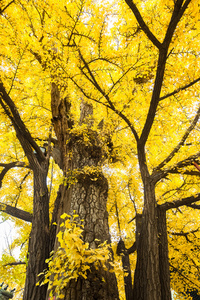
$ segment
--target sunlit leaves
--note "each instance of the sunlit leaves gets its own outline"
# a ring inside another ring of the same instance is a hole
[[[44,273],[45,277],[41,284],[46,284],[44,283],[49,282],[49,286],[51,290],[51,297],[56,293],[60,297],[62,294],[64,289],[71,280],[78,280],[79,277],[86,279],[89,273],[93,267],[98,270],[102,268],[107,271],[108,267],[108,262],[111,258],[111,253],[109,247],[109,245],[105,242],[101,244],[95,249],[90,248],[88,243],[84,243],[82,237],[83,230],[81,225],[76,222],[77,214],[71,217],[65,213],[61,217],[63,221],[60,226],[61,228],[60,232],[57,235],[58,241],[60,246],[58,248],[47,261],[48,265],[48,270]]]

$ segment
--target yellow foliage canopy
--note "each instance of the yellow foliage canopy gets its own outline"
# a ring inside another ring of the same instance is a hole
[[[199,16],[200,1],[183,1],[183,5],[188,2],[188,6],[173,33],[167,49],[164,74],[158,96],[155,112],[150,111],[156,84],[158,80],[160,52],[168,42],[167,37],[175,1],[169,0],[137,1],[137,7],[146,25],[139,23],[128,5],[132,1],[99,1],[29,0],[11,1],[3,0],[1,5],[0,26],[0,79],[17,107],[24,122],[35,140],[42,145],[48,138],[48,132],[52,122],[50,96],[51,82],[54,81],[59,86],[62,97],[68,96],[70,100],[72,118],[76,125],[76,131],[83,135],[87,144],[87,135],[79,123],[81,101],[84,99],[93,105],[93,129],[102,132],[102,138],[105,142],[105,152],[109,153],[104,165],[104,171],[110,183],[108,209],[111,232],[115,246],[120,236],[124,238],[128,249],[135,239],[135,222],[129,222],[134,218],[136,213],[142,213],[144,206],[144,193],[140,165],[138,161],[138,140],[144,145],[146,164],[149,174],[157,176],[156,191],[156,203],[160,205],[193,196],[199,193],[199,174],[191,163],[195,160],[200,163],[199,122],[200,111],[199,100],[199,71],[200,67]],[[195,252],[199,247],[199,210],[186,206],[179,208],[175,207],[168,212],[169,252],[172,273],[172,288],[181,293],[188,284],[193,288],[199,288],[199,259]],[[0,167],[2,172],[8,163],[16,161],[25,163],[25,168],[17,167],[9,171],[0,179],[1,187],[0,192],[1,202],[32,213],[32,176],[28,166],[28,162],[4,109],[0,106]],[[107,244],[100,250],[91,250],[80,240],[81,229],[65,220],[65,231],[60,233],[58,237],[62,246],[56,255],[57,260],[54,266],[49,260],[50,269],[48,275],[60,270],[63,256],[71,273],[66,275],[66,281],[79,275],[85,276],[88,269],[87,264],[107,258]],[[62,176],[52,160],[48,179],[49,187],[51,191],[50,204],[52,212],[57,189]],[[18,239],[13,242],[17,246],[27,241],[30,230],[28,226],[16,221],[16,228],[23,228]],[[53,285],[63,288],[61,280],[57,274]],[[105,135],[111,136],[112,150],[106,142]],[[8,258],[2,255],[1,267],[5,265]],[[131,260],[133,270],[135,269],[135,255]],[[103,129],[98,127],[103,118]],[[15,281],[16,276],[13,271],[12,280]],[[20,254],[25,257],[26,249]],[[151,33],[145,32],[146,26]]]

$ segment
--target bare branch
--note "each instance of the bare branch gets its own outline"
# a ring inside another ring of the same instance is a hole
[[[200,193],[194,196],[188,197],[178,200],[177,200],[170,202],[166,202],[160,205],[159,204],[160,209],[167,211],[168,210],[174,208],[178,208],[178,207],[186,205],[187,206],[200,200]]]
[[[195,229],[197,230],[193,230],[189,232],[178,232],[180,233],[173,232],[169,232],[170,234],[180,236],[187,236],[187,235],[195,233],[199,231],[199,228]]]
[[[4,212],[12,216],[27,222],[32,222],[32,214],[29,214],[31,213],[25,211],[12,206],[7,204],[1,203],[0,204],[0,211]]]
[[[13,262],[2,265],[5,266],[13,266],[20,265],[24,265],[27,263],[25,262],[20,261],[18,262]]]
[[[91,70],[90,69],[89,65],[84,58],[80,50],[78,50],[80,58],[88,72],[90,76],[90,78],[83,70],[83,68],[80,68],[80,69],[83,74],[94,86],[104,97],[105,95],[105,93],[100,86],[93,74]]]
[[[162,168],[171,160],[184,144],[189,135],[196,125],[200,117],[200,107],[199,107],[196,114],[194,119],[193,120],[191,124],[186,130],[183,136],[180,141],[177,145],[168,156],[168,157],[155,168],[152,175],[156,172]]]
[[[0,15],[2,15],[7,8],[13,3],[16,1],[14,0],[12,1],[6,5],[2,10],[0,7]]]
[[[172,166],[168,168],[155,172],[152,173],[152,180],[154,180],[154,182],[158,182],[161,179],[166,177],[168,173],[169,174],[182,174],[193,175],[199,176],[199,172],[192,171],[188,170],[183,170],[183,168],[189,166],[194,165],[194,161],[200,163],[200,152],[190,156],[184,160],[183,160]]]
[[[135,201],[132,196],[131,194],[130,187],[130,180],[127,185],[129,196],[129,197],[132,202],[133,203],[136,215],[137,215],[137,209]],[[127,222],[129,223],[132,221]]]
[[[182,236],[186,237],[187,235],[195,233],[199,231],[199,228],[195,229],[197,230],[193,230],[189,232],[173,232],[169,231],[169,234],[172,235],[178,236]]]
[[[176,94],[179,93],[179,92],[184,90],[192,86],[196,83],[200,81],[200,77],[198,78],[186,85],[177,89],[172,92],[167,94],[164,96],[160,97],[159,101],[163,100]]]
[[[186,1],[183,7],[182,6],[183,0],[177,0],[175,4],[174,9],[164,40],[162,44],[162,48],[161,46],[157,47],[159,48],[159,55],[156,75],[152,97],[147,117],[142,132],[139,142],[139,147],[141,151],[144,147],[147,140],[154,121],[160,97],[160,94],[163,82],[165,67],[168,56],[167,54],[172,37],[177,25],[181,18],[187,6],[191,0]],[[127,2],[131,3],[135,8],[135,6],[131,0],[124,0]]]

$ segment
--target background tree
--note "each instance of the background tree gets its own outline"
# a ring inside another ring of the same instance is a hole
[[[199,57],[198,25],[199,1],[178,0],[176,1],[140,1],[136,4],[132,1],[128,1],[101,5],[90,2],[41,2],[21,1],[14,3],[3,3],[2,14],[1,36],[3,40],[9,39],[6,47],[2,47],[2,107],[14,126],[14,116],[7,101],[13,98],[16,105],[23,116],[24,123],[35,138],[31,140],[29,135],[30,149],[25,151],[30,167],[35,159],[32,148],[40,155],[39,164],[47,163],[47,159],[36,146],[35,139],[48,140],[47,131],[52,117],[57,140],[54,144],[61,153],[61,160],[64,177],[68,177],[68,170],[77,169],[77,165],[73,165],[73,156],[69,157],[70,128],[75,124],[74,129],[89,142],[90,139],[79,123],[80,116],[78,108],[82,98],[93,104],[93,114],[92,133],[99,130],[98,125],[104,118],[104,124],[101,130],[101,141],[107,148],[112,164],[104,170],[110,185],[108,209],[113,237],[117,236],[124,240],[126,249],[137,250],[137,261],[135,266],[135,257],[130,257],[132,270],[135,270],[134,278],[133,299],[171,299],[170,290],[170,277],[168,257],[168,238],[170,247],[170,262],[173,288],[179,292],[184,290],[185,282],[188,278],[192,288],[198,288],[198,264],[192,253],[198,246],[199,233],[196,224],[198,217],[198,206],[195,202],[199,201],[198,184],[199,172],[194,168],[193,161],[199,162],[198,138],[199,102],[199,78],[198,71]],[[52,220],[58,220],[61,213],[70,210],[68,202],[64,201],[64,206],[57,211],[56,204],[72,190],[61,184],[56,201],[51,199],[54,209]],[[135,226],[132,220],[142,213],[141,225],[136,228],[136,247],[131,248],[135,239],[134,234]],[[4,174],[9,170],[10,157],[4,157]],[[179,258],[184,262],[186,257],[189,267],[182,269]],[[15,127],[15,131],[20,130],[17,136],[21,144],[20,136],[24,127]],[[30,106],[37,108],[37,112],[33,110],[30,118]],[[4,115],[1,122],[7,126],[7,120]],[[72,106],[68,115],[68,101]],[[34,125],[34,117],[41,122]],[[6,183],[6,177],[2,174],[2,180]],[[18,153],[22,154],[20,148],[16,147]],[[180,241],[185,237],[185,245]],[[55,242],[50,241],[51,249]],[[37,124],[41,124],[39,133]],[[75,148],[71,153],[78,153]],[[191,242],[189,235],[194,236]],[[17,153],[12,150],[12,156]],[[5,196],[7,190],[2,190]]]

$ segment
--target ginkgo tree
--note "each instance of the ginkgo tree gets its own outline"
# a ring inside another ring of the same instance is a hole
[[[0,13],[1,63],[0,101],[1,111],[1,209],[4,213],[21,219],[32,224],[31,232],[27,225],[16,222],[16,226],[23,226],[21,241],[24,245],[22,255],[26,255],[26,278],[23,299],[44,299],[53,296],[59,299],[115,299],[171,300],[170,281],[179,298],[185,293],[189,296],[190,290],[199,289],[199,267],[198,256],[194,253],[199,250],[198,203],[200,199],[199,188],[199,119],[200,115],[199,98],[199,16],[200,2],[192,0],[160,1],[85,1],[35,1],[17,0],[13,1],[2,1]],[[79,217],[79,226],[83,225],[83,231],[75,230],[73,250],[82,252],[74,256],[74,265],[62,236],[69,240],[73,225],[61,226],[63,213],[72,216],[75,212]],[[103,250],[108,264],[94,262],[105,260],[97,252]],[[111,234],[113,239],[113,250],[104,245],[111,242]],[[7,261],[2,256],[2,264],[11,267]],[[43,279],[48,262],[50,271]],[[61,265],[60,257],[65,257],[66,262]],[[75,267],[76,257],[82,257],[78,262]],[[121,259],[123,270],[118,269]],[[46,281],[50,282],[48,292]],[[52,249],[54,255],[49,259]],[[19,239],[14,245],[20,245]],[[110,233],[108,228],[109,217]]]

